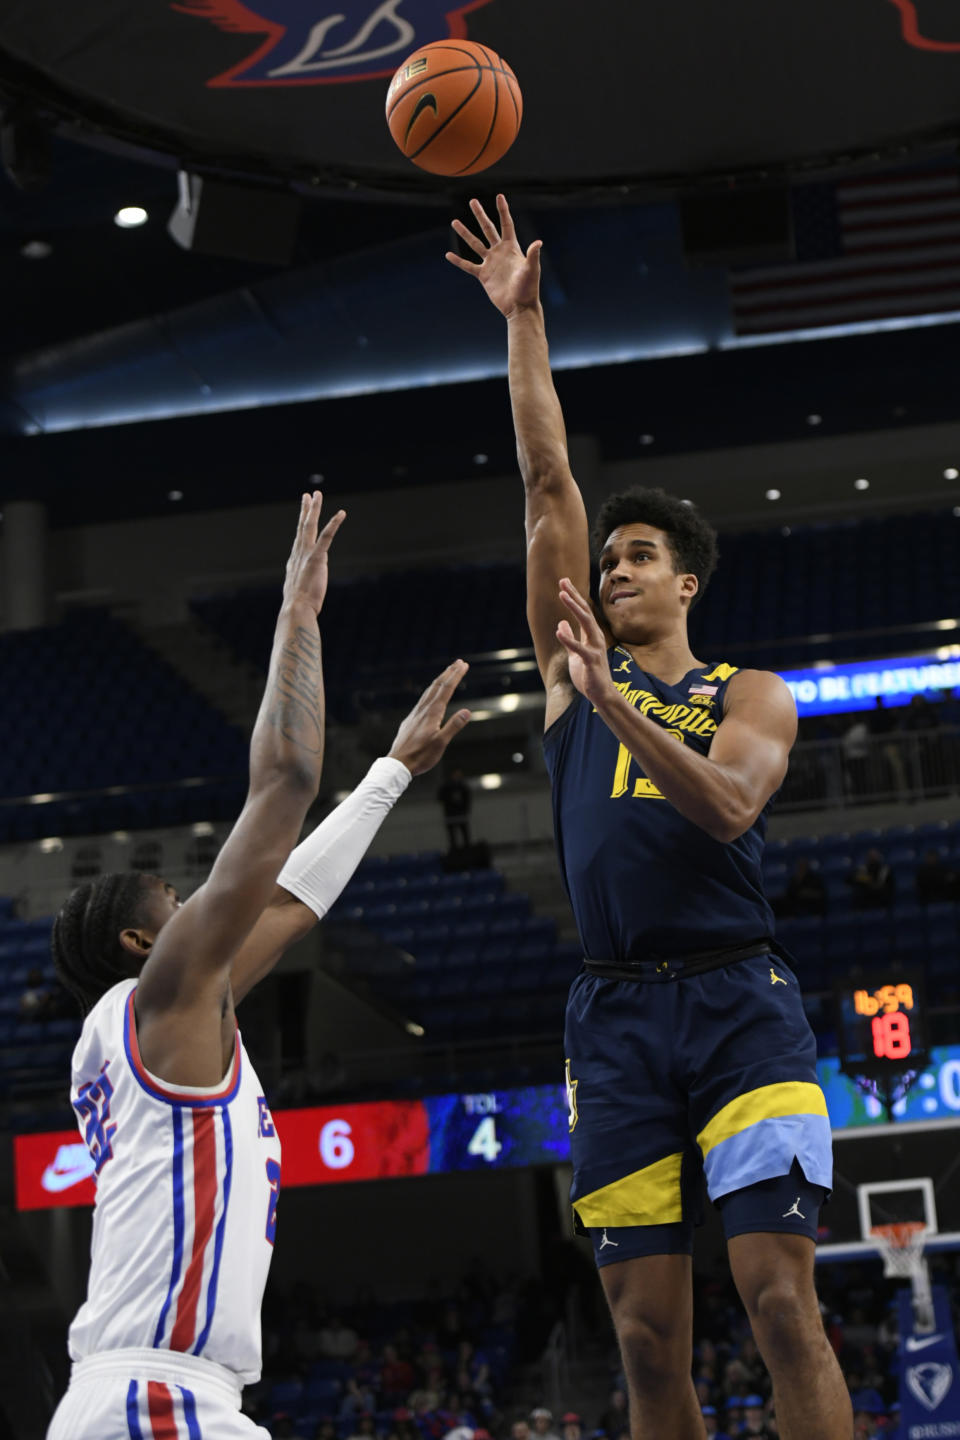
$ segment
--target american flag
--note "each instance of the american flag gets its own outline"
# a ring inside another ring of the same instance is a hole
[[[737,335],[764,334],[818,328],[872,320],[960,310],[960,171],[947,166],[935,170],[870,176],[835,184],[819,183],[800,186],[791,195],[797,258],[793,263],[731,271],[730,280],[734,324]]]

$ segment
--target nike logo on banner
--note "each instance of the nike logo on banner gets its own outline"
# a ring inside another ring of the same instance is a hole
[[[404,135],[404,144],[408,140],[413,127],[420,116],[428,109],[432,110],[435,117],[439,114],[436,97],[430,92],[426,92],[420,96],[408,121]]]
[[[929,1337],[919,1338],[911,1336],[906,1339],[906,1349],[910,1352],[915,1352],[923,1349],[944,1339],[942,1332]]]
[[[61,1145],[53,1162],[44,1171],[41,1180],[42,1188],[49,1193],[57,1193],[72,1187],[95,1173],[95,1162],[84,1144]]]

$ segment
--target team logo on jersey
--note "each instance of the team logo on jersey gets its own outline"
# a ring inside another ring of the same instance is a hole
[[[613,668],[613,673],[629,672],[632,663],[628,660],[624,660],[618,665]]]
[[[491,0],[465,0],[451,5],[450,0],[344,0],[328,6],[315,0],[249,0],[171,0],[172,8],[211,22],[224,32],[260,37],[256,48],[246,59],[206,81],[209,87],[288,86],[363,80],[391,75],[403,58],[424,44],[446,38],[466,38],[465,12],[487,5]]]
[[[953,1374],[951,1365],[933,1362],[926,1363],[908,1368],[906,1375],[908,1387],[917,1400],[927,1409],[932,1411],[939,1407],[952,1385]]]
[[[574,1129],[579,1118],[578,1113],[576,1094],[579,1081],[572,1078],[571,1071],[571,1063],[569,1059],[565,1061],[565,1073],[566,1095],[568,1110],[568,1127],[571,1133]]]

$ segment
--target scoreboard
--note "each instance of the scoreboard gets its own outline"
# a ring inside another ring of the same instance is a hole
[[[504,1090],[276,1111],[272,1115],[282,1144],[282,1184],[284,1188],[470,1170],[560,1163],[569,1159],[568,1113],[564,1086],[547,1085]],[[95,1196],[92,1161],[76,1130],[14,1136],[14,1155],[17,1208],[24,1209],[93,1204]]]
[[[837,982],[835,987],[838,1039],[841,1067],[848,1075],[879,1079],[886,1075],[894,1076],[908,1070],[919,1071],[927,1067],[928,1057],[922,976],[893,966],[888,970],[859,978]]]

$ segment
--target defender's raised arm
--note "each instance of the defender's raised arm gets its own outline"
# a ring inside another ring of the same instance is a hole
[[[570,576],[584,593],[589,587],[589,536],[583,500],[570,469],[563,416],[551,373],[543,312],[539,296],[541,240],[534,241],[524,253],[517,240],[514,223],[504,196],[497,196],[500,231],[476,199],[470,205],[483,233],[483,240],[456,219],[452,228],[479,258],[476,264],[448,251],[446,260],[479,280],[491,302],[507,320],[510,393],[519,461],[526,496],[527,578],[527,614],[541,675],[548,692],[548,725],[572,698],[565,653],[556,636],[557,627],[565,612],[557,597],[560,577]]]
[[[288,562],[266,688],[251,741],[249,788],[246,803],[205,884],[161,926],[155,944],[149,930],[126,930],[120,939],[130,950],[142,944],[145,957],[135,998],[143,1063],[162,1079],[181,1085],[206,1085],[218,1083],[232,1043],[231,969],[233,958],[270,901],[281,868],[298,838],[305,814],[318,792],[324,746],[324,701],[318,616],[327,591],[329,546],[345,515],[340,511],[319,531],[321,495],[303,496],[297,532]]]

